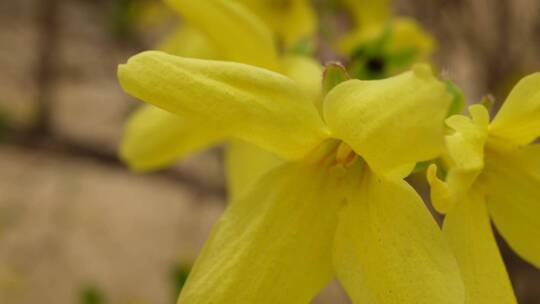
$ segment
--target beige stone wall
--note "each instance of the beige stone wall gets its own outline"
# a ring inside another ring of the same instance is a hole
[[[124,119],[138,103],[126,96],[119,87],[115,75],[116,65],[135,53],[148,47],[157,38],[149,32],[120,40],[110,29],[114,1],[97,0],[0,0],[0,111],[8,126],[0,143],[0,303],[21,304],[39,303],[74,304],[83,285],[92,284],[102,289],[110,303],[174,303],[169,272],[177,262],[192,262],[212,225],[224,208],[224,180],[219,148],[189,159],[167,171],[146,175],[132,174],[118,162],[115,155]],[[496,0],[462,1],[400,0],[396,2],[396,12],[418,17],[440,40],[437,62],[446,76],[461,85],[472,102],[491,91],[500,98],[518,75],[540,69],[540,2],[533,0]],[[505,257],[521,303],[539,303],[540,273],[505,249]],[[335,283],[317,299],[317,303],[348,303],[342,292]]]

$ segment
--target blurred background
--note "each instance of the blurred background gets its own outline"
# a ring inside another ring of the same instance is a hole
[[[181,162],[173,168],[150,174],[132,174],[117,158],[116,152],[125,119],[139,103],[122,92],[116,78],[116,66],[137,52],[152,48],[175,25],[177,17],[148,0],[1,0],[0,5],[0,303],[114,304],[175,303],[178,292],[212,225],[224,209],[226,196],[220,148],[206,152]],[[398,14],[417,18],[439,41],[435,59],[444,77],[456,83],[463,89],[467,102],[476,102],[487,94],[493,94],[497,106],[521,76],[540,69],[540,1],[534,0],[413,0],[396,0],[393,9]],[[500,242],[520,304],[540,304],[540,272],[518,258]],[[329,10],[328,0],[315,3],[321,16],[321,31],[338,24],[347,25],[347,17]],[[316,299],[315,303],[349,303],[339,286],[333,284]],[[321,51],[320,56],[326,60],[334,56]]]

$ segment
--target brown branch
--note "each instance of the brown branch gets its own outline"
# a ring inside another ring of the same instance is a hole
[[[36,69],[36,80],[38,89],[37,104],[37,119],[32,132],[41,133],[46,133],[50,130],[51,94],[51,89],[53,81],[54,69],[54,61],[57,50],[58,42],[58,13],[59,5],[58,0],[48,0],[46,1],[41,1],[40,14],[38,20],[38,27],[40,30],[40,38],[38,47],[39,59]]]
[[[48,0],[41,2],[40,13],[37,20],[37,26],[40,30],[39,37],[39,43],[37,51],[39,56],[35,74],[38,89],[37,104],[37,119],[30,130],[18,130],[8,128],[5,132],[5,143],[15,145],[19,148],[34,152],[38,151],[47,153],[96,161],[107,166],[128,171],[126,167],[114,152],[110,152],[66,138],[60,136],[51,131],[52,95],[52,90],[54,85],[57,62],[56,57],[58,52],[59,34],[59,12],[61,0]],[[183,172],[174,170],[165,170],[147,175],[163,176],[181,183],[193,189],[196,195],[225,197],[226,191],[224,187],[207,185],[203,181]]]
[[[91,160],[110,167],[129,172],[129,170],[115,153],[104,151],[90,145],[86,145],[64,138],[45,133],[37,132],[24,132],[13,130],[7,130],[5,143],[17,146],[19,148],[26,149],[30,152],[34,152],[38,151],[66,157],[70,157]],[[202,180],[182,171],[166,169],[161,171],[153,173],[146,173],[150,176],[161,176],[183,184],[187,186],[194,191],[195,195],[206,197],[217,197],[222,198],[226,197],[226,191],[225,187],[221,186],[208,185]]]

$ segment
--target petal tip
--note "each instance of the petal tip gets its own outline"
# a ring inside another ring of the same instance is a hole
[[[449,189],[447,184],[437,176],[438,169],[436,164],[431,164],[428,168],[426,174],[427,179],[431,189],[430,196],[434,209],[441,214],[446,214],[449,210],[452,205],[450,195]]]
[[[480,104],[474,104],[476,105],[471,105],[468,110],[473,121],[479,125],[480,126],[487,129],[489,122],[490,118],[489,113],[485,106]]]

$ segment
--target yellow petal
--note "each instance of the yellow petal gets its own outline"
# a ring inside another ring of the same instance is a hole
[[[185,57],[190,57],[204,59],[220,59],[218,48],[214,45],[212,41],[201,32],[194,28],[186,25],[178,27],[168,36],[164,40],[158,47],[159,50],[175,55]]]
[[[225,162],[229,196],[229,201],[234,201],[244,193],[267,172],[281,164],[282,162],[279,158],[274,155],[251,144],[238,140],[233,140],[227,145]]]
[[[419,196],[415,192],[405,181],[397,179],[387,179],[368,172],[360,183],[352,188],[347,206],[341,211],[337,233],[334,260],[337,276],[354,303],[402,304],[437,303],[464,303],[464,291],[457,264],[448,247],[439,228]]]
[[[160,52],[152,51],[139,54],[131,58],[127,64],[119,66],[118,75],[121,84],[126,92],[140,99],[173,113],[201,121],[207,121],[211,124],[233,131],[232,135],[260,146],[287,158],[298,158],[309,152],[327,136],[327,131],[316,109],[296,82],[282,75],[262,69],[237,63],[189,59],[170,55]]]
[[[490,134],[520,144],[524,144],[529,143],[536,139],[540,134],[540,73],[535,73],[522,79],[513,89],[491,124],[490,129]]]
[[[435,164],[431,164],[428,168],[426,172],[428,182],[430,186],[430,196],[433,207],[440,213],[446,213],[451,207],[454,203],[454,197],[447,183],[438,178],[437,173],[437,167]]]
[[[391,8],[389,0],[345,0],[344,2],[347,6],[355,19],[358,26],[363,27],[386,22],[390,18],[391,14]]]
[[[317,17],[314,9],[309,0],[293,0],[291,3],[283,22],[278,23],[279,28],[276,30],[283,38],[285,46],[290,46],[299,41],[305,39],[313,39],[313,37],[316,33],[317,27]]]
[[[474,105],[469,108],[471,119],[462,115],[455,115],[450,117],[446,120],[446,124],[456,131],[445,138],[449,156],[456,167],[462,170],[480,170],[483,168],[484,148],[488,133],[489,115],[485,107],[481,105]]]
[[[540,268],[540,156],[540,145],[534,145],[503,151],[488,149],[486,153],[486,168],[482,177],[486,184],[487,204],[495,225],[509,245],[525,260]]]
[[[323,73],[322,66],[316,61],[310,58],[302,56],[294,56],[290,55],[282,57],[281,63],[283,74],[296,81],[305,93],[308,98],[313,101],[316,107],[320,109],[322,101],[322,79]]]
[[[384,24],[377,24],[372,26],[357,28],[348,33],[342,37],[337,41],[336,49],[344,56],[349,56],[353,54],[356,50],[367,44],[379,40],[384,33],[385,29]]]
[[[336,180],[329,170],[300,164],[287,164],[271,171],[266,175],[244,196],[238,201],[232,203],[214,229],[195,265],[180,296],[179,303],[208,303],[219,304],[242,303],[307,303],[326,285],[333,275],[331,259],[332,241],[337,223],[338,211],[341,205],[336,189]]]
[[[467,194],[446,216],[443,227],[443,231],[457,259],[465,285],[466,295],[466,304],[517,303],[512,288],[511,284],[493,234],[487,211],[482,193],[475,191]]]
[[[145,106],[134,113],[126,124],[120,148],[120,156],[133,170],[144,171],[159,169],[167,166],[180,158],[208,147],[224,139],[227,133],[225,128],[219,128],[208,123],[193,120],[173,114],[152,106]]]
[[[432,164],[427,171],[427,179],[430,185],[431,191],[430,195],[433,206],[438,212],[444,214],[450,211],[454,207],[456,203],[462,200],[473,184],[480,173],[480,170],[473,170],[469,171],[460,169],[455,167],[451,168],[448,172],[444,182],[437,177],[436,165]]]
[[[428,170],[428,181],[431,187],[431,199],[436,210],[441,213],[447,213],[457,202],[462,200],[464,195],[469,192],[470,188],[484,167],[484,147],[487,139],[489,119],[489,115],[485,107],[481,105],[474,105],[469,108],[471,118],[461,115],[455,115],[448,118],[445,123],[455,132],[445,137],[447,152],[450,163],[450,167],[446,178],[446,182],[443,182],[436,177],[436,169],[433,164]]]
[[[371,81],[352,80],[342,83],[329,92],[323,103],[325,119],[333,135],[349,144],[355,151],[367,161],[371,168],[380,173],[388,174],[405,165],[409,166],[417,162],[434,158],[443,151],[443,122],[447,112],[451,97],[443,83],[437,80],[427,66],[416,66],[414,70],[388,79]]]
[[[234,1],[226,0],[207,0],[203,1],[183,0],[166,0],[173,8],[177,10],[187,23],[204,33],[208,38],[212,40],[218,50],[225,59],[254,65],[274,70],[278,68],[276,49],[270,30],[254,15],[242,5]]]
[[[287,47],[302,39],[311,38],[314,34],[316,29],[317,21],[314,10],[309,0],[240,0],[249,8],[275,32],[283,41]]]
[[[428,33],[427,33],[417,21],[411,18],[396,18],[390,23],[391,29],[391,34],[386,50],[391,53],[399,53],[408,50],[415,51],[417,59],[423,59],[430,55],[435,50],[435,39]]]

